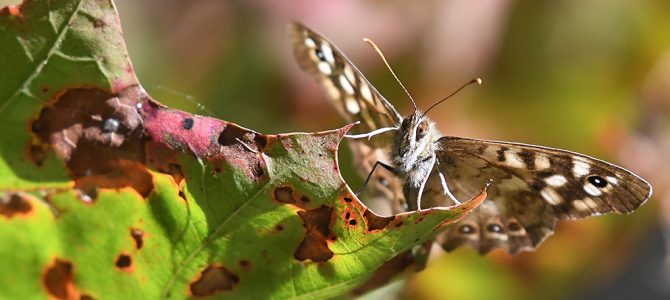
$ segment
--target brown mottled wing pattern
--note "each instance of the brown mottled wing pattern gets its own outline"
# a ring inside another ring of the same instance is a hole
[[[341,115],[349,122],[360,121],[360,124],[351,129],[353,133],[366,133],[381,128],[395,126],[400,123],[401,117],[395,109],[369,82],[362,74],[339,49],[324,37],[301,24],[291,24],[290,29],[294,53],[302,69],[313,75],[326,90],[330,99]],[[402,195],[402,181],[386,170],[382,170],[374,174],[368,190],[372,197],[368,204],[372,204],[375,211],[382,214],[402,211],[401,205],[404,201]],[[370,140],[351,140],[349,143],[354,154],[356,167],[362,176],[366,176],[376,161],[389,162],[388,149],[392,142],[392,137],[389,133],[377,135]],[[388,207],[390,202],[392,207]]]
[[[395,109],[368,81],[354,65],[327,39],[306,27],[297,23],[291,25],[291,31],[294,53],[302,69],[313,75],[325,88],[341,115],[349,121],[361,121],[360,125],[356,126],[357,131],[366,133],[382,127],[396,126],[402,118]]]
[[[651,186],[641,178],[622,168],[588,156],[568,151],[532,145],[451,137],[443,137],[438,142],[440,148],[437,153],[439,165],[434,170],[428,181],[423,202],[435,206],[452,205],[452,201],[444,195],[438,171],[442,173],[453,195],[460,200],[466,200],[477,194],[480,188],[493,178],[493,182],[489,188],[487,200],[474,212],[447,230],[438,240],[448,252],[463,244],[469,244],[484,254],[500,246],[513,254],[534,249],[553,232],[556,219],[577,219],[611,212],[630,213],[644,203],[651,195]]]

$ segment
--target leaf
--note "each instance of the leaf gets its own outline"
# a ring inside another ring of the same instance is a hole
[[[380,279],[378,269],[387,275],[412,261],[406,251],[431,239],[446,226],[466,215],[486,197],[485,191],[464,205],[382,217],[368,210],[353,194],[341,178],[336,158],[339,142],[349,127],[318,133],[264,135],[224,121],[169,109],[154,101],[138,86],[125,50],[114,5],[107,1],[28,1],[21,6],[4,8],[0,17],[0,57],[13,67],[0,69],[0,123],[5,132],[0,137],[0,256],[5,257],[0,276],[0,298],[120,298],[131,294],[135,298],[182,298],[208,296],[231,298],[325,298],[345,294],[373,277]]]

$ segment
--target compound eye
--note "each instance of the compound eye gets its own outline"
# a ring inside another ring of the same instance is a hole
[[[417,128],[416,137],[416,139],[417,141],[422,138],[427,134],[428,129],[428,125],[426,121],[422,121]]]

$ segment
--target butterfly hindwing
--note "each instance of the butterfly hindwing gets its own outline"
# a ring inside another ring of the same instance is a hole
[[[484,253],[501,246],[511,253],[533,249],[553,232],[555,221],[559,219],[576,219],[610,212],[630,213],[644,203],[651,194],[651,186],[641,178],[622,168],[588,156],[568,151],[531,145],[451,137],[443,137],[438,142],[437,158],[439,163],[433,172],[442,172],[450,190],[457,199],[468,199],[480,189],[488,180],[494,179],[489,189],[487,201],[470,216],[450,228],[442,238],[442,243],[446,250],[451,250],[463,243],[470,244]],[[439,174],[429,177],[424,202],[434,205],[451,205],[449,198],[444,195]]]

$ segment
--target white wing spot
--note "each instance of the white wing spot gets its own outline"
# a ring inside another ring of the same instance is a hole
[[[592,196],[600,196],[602,193],[603,192],[596,187],[589,183],[586,184],[584,184],[583,188],[586,192]]]
[[[582,177],[589,174],[590,172],[590,165],[587,163],[581,160],[574,158],[573,161],[573,168],[572,170],[575,177]]]
[[[587,197],[581,200],[590,208],[595,211],[596,210],[598,209],[598,204],[592,199]]]
[[[313,39],[309,38],[306,38],[304,41],[305,46],[309,47],[310,48],[316,48],[316,43]]]
[[[330,65],[326,62],[321,61],[321,62],[318,63],[317,66],[320,72],[325,75],[329,75],[332,73],[332,69]]]
[[[354,83],[356,82],[356,78],[352,67],[350,65],[346,64],[344,66],[344,74],[350,83]]]
[[[553,205],[559,205],[563,203],[563,198],[553,189],[549,187],[545,187],[540,191],[540,195],[548,202]]]
[[[551,186],[556,187],[560,187],[566,184],[567,183],[567,179],[564,176],[557,174],[544,179],[545,182]]]
[[[360,92],[361,94],[364,99],[371,102],[373,99],[373,97],[370,88],[364,83],[362,83],[360,87]]]
[[[521,158],[512,150],[507,150],[509,151],[505,151],[504,156],[505,154],[505,161],[504,163],[508,166],[514,168],[525,168],[525,164]]]
[[[613,185],[617,185],[618,183],[618,179],[616,177],[608,176],[606,178],[609,183]]]
[[[536,170],[540,170],[549,169],[551,165],[550,161],[548,157],[542,154],[538,153],[536,153],[534,164],[535,164],[535,168]]]
[[[340,85],[345,92],[350,95],[354,95],[355,92],[353,87],[351,84],[344,75],[340,75],[339,77],[339,81]]]
[[[572,203],[573,207],[578,210],[581,211],[590,211],[589,207],[581,200],[574,200]]]
[[[354,98],[349,96],[350,97],[346,97],[345,102],[346,109],[349,113],[354,114],[356,114],[360,112],[360,108],[358,104]]]
[[[331,99],[339,99],[340,97],[340,93],[339,89],[335,87],[334,83],[330,80],[322,80],[322,83],[325,87],[328,94]],[[328,64],[324,63],[325,64],[327,65]]]
[[[321,49],[325,59],[326,59],[326,61],[332,65],[336,64],[335,63],[335,60],[332,49],[331,48],[329,44],[325,42],[322,42],[321,45]]]

